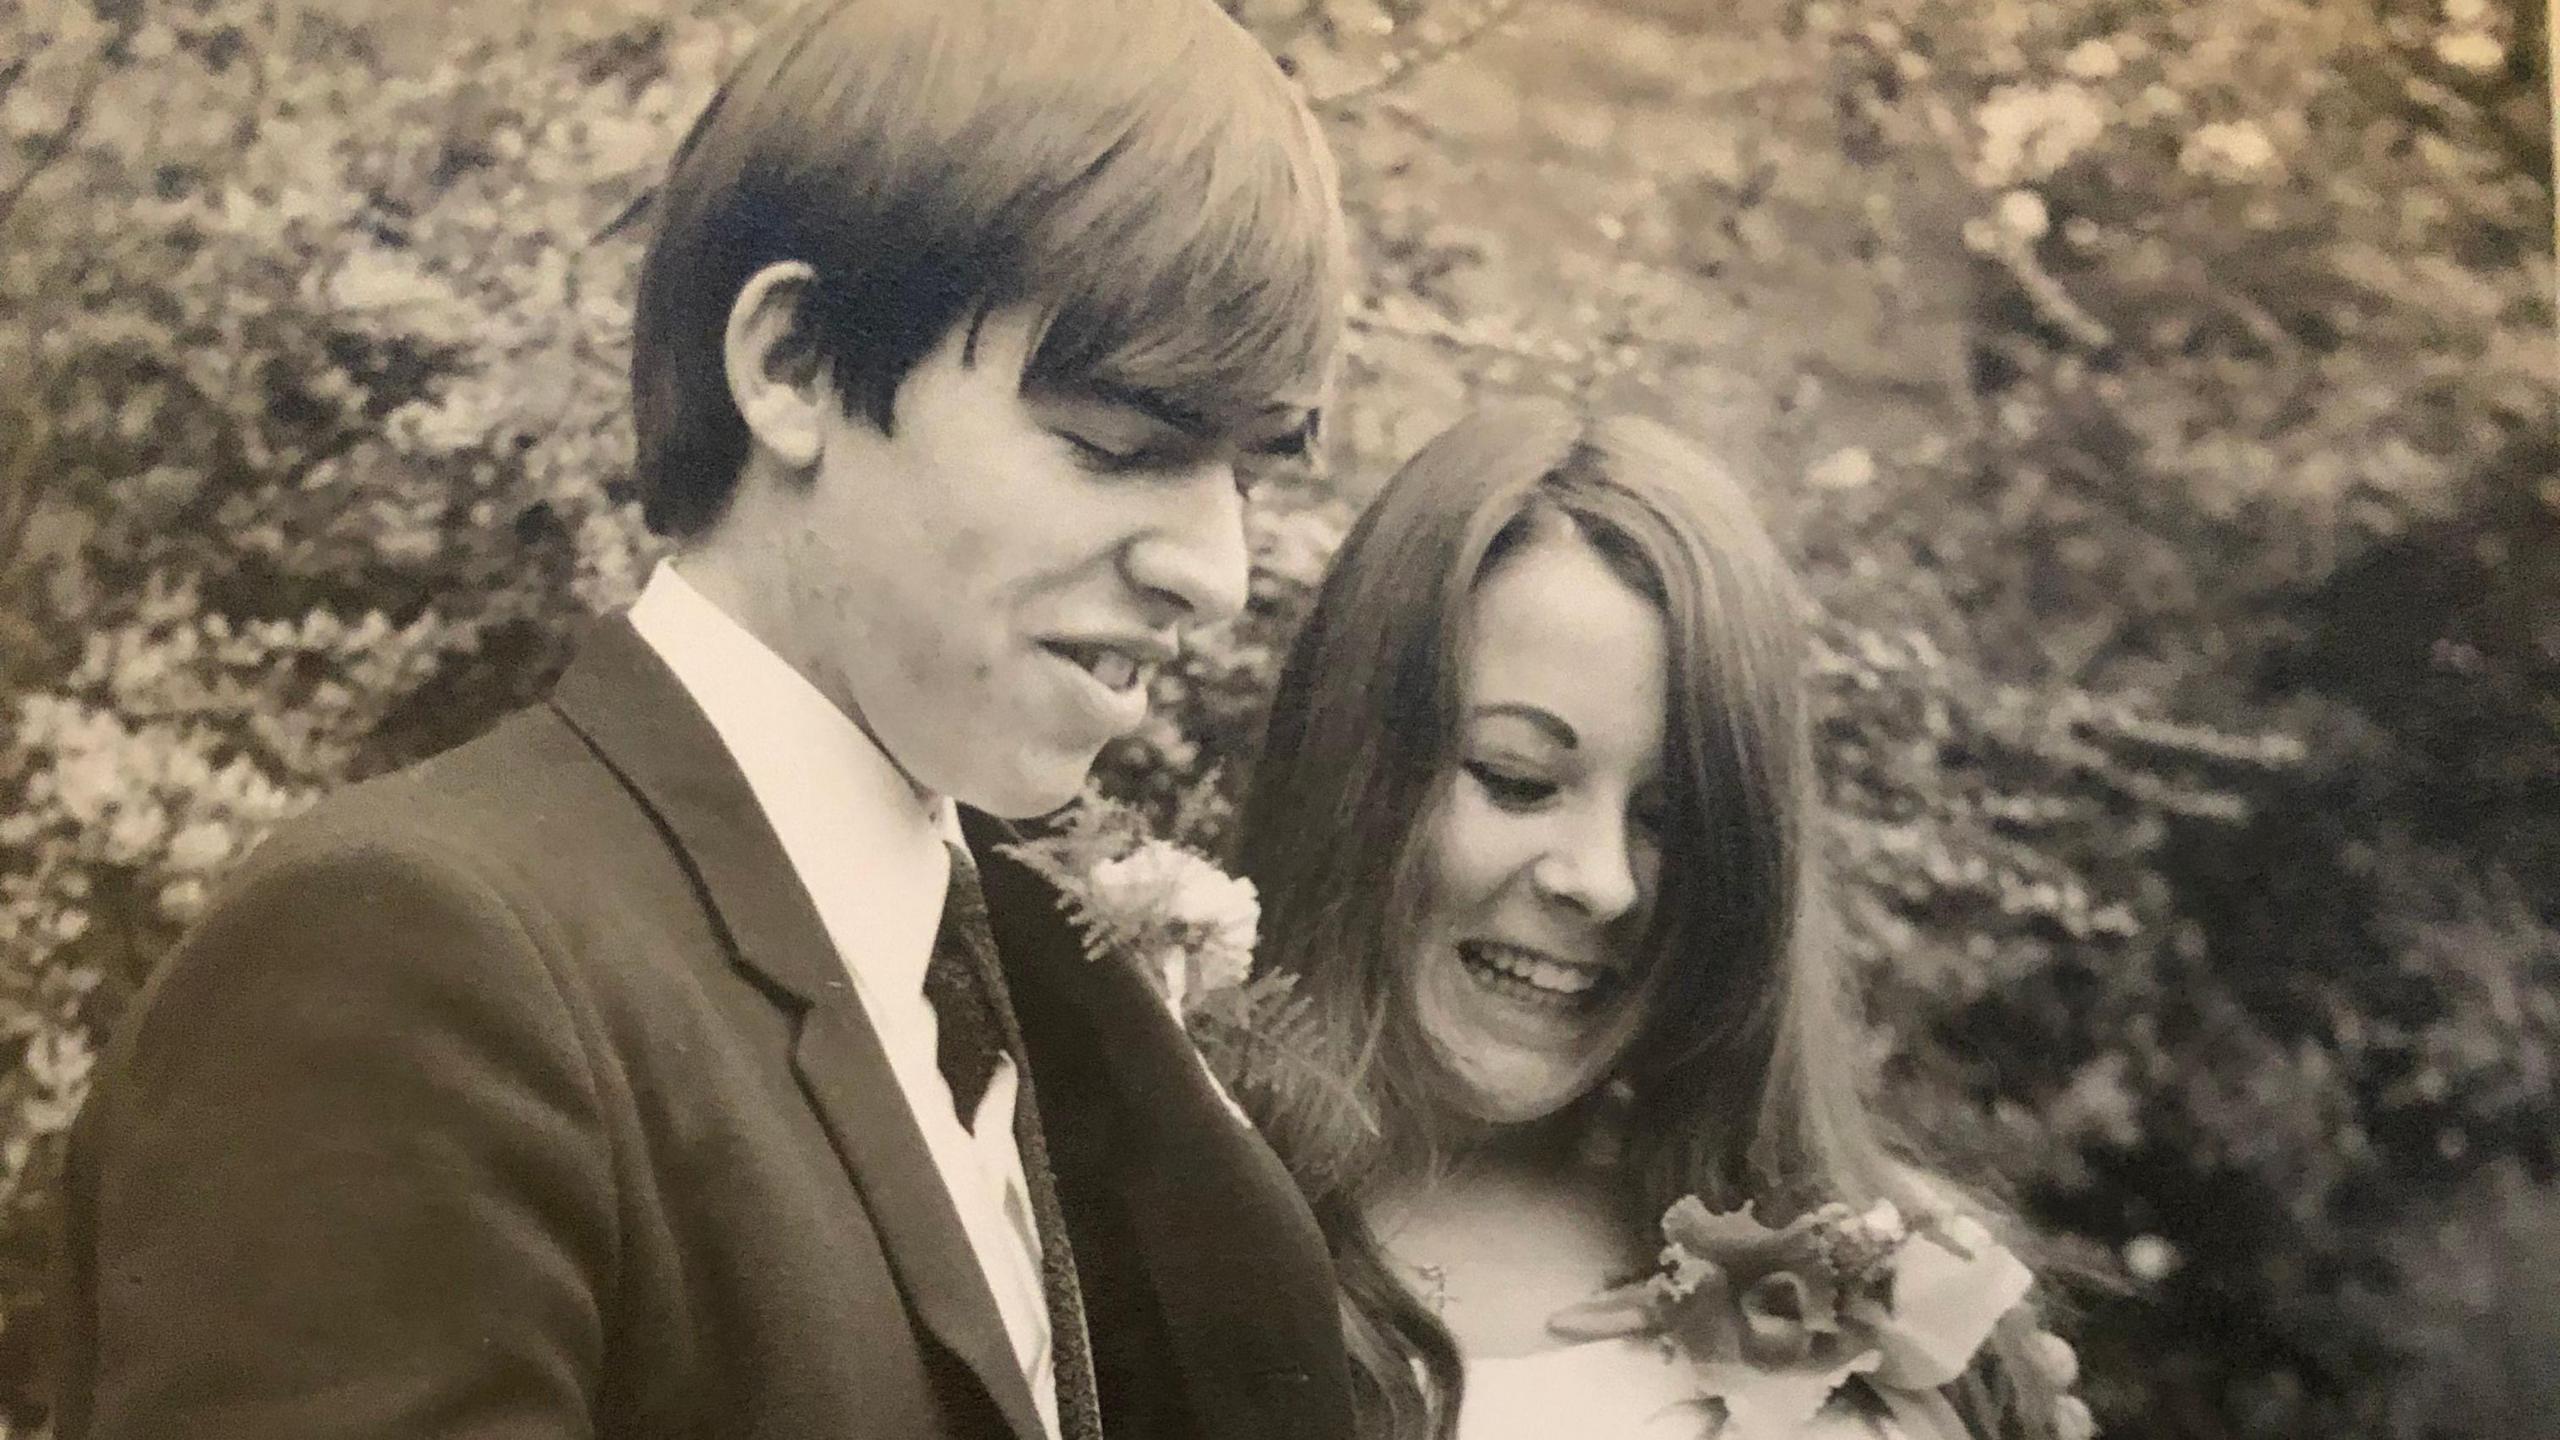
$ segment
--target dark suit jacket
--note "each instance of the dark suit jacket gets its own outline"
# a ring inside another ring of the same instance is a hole
[[[83,1437],[616,1437],[1039,1437],[1036,1416],[987,1288],[878,1042],[786,857],[708,723],[626,621],[605,622],[549,702],[422,766],[345,792],[264,845],[159,973],[111,1046],[69,1161],[60,1435]],[[1334,1437],[1350,1429],[1333,1281],[1318,1232],[1272,1153],[1226,1112],[1164,1009],[1133,973],[1085,960],[1043,880],[993,851],[1001,829],[969,817],[1083,1278],[1110,1436]]]

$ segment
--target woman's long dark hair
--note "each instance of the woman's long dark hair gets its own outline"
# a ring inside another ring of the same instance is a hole
[[[1307,1193],[1334,1249],[1365,1436],[1450,1436],[1463,1380],[1455,1343],[1391,1270],[1362,1208],[1386,1181],[1434,1169],[1448,1154],[1433,1098],[1447,1083],[1414,1020],[1405,971],[1418,932],[1429,827],[1454,773],[1472,601],[1484,578],[1526,540],[1564,525],[1662,613],[1668,660],[1661,878],[1639,964],[1653,998],[1617,1074],[1632,1089],[1619,1168],[1630,1213],[1655,1216],[1682,1194],[1784,1214],[1830,1200],[1941,1209],[1957,1191],[1902,1159],[1865,1102],[1861,1042],[1813,879],[1820,813],[1803,678],[1806,600],[1740,487],[1664,427],[1635,417],[1585,418],[1559,405],[1525,402],[1474,413],[1425,447],[1389,483],[1347,538],[1285,663],[1239,829],[1239,863],[1263,901],[1260,965],[1296,976],[1338,1090],[1246,1086],[1244,1098]],[[1984,1434],[2047,1435],[2054,1397],[2027,1365],[1991,1363],[1954,1395]],[[1993,1348],[2016,1349],[2028,1332],[2015,1325]]]

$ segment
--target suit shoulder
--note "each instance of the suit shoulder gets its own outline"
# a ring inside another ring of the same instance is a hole
[[[398,832],[461,826],[477,841],[581,796],[591,800],[616,791],[610,772],[560,716],[545,704],[510,713],[480,736],[403,768],[341,788],[307,814],[299,828],[350,831],[377,827]]]
[[[575,730],[546,705],[513,713],[472,741],[398,770],[342,788],[275,830],[250,856],[237,880],[283,868],[331,868],[352,855],[404,860],[428,870],[467,870],[504,894],[552,893],[606,856],[625,864],[636,854],[663,848],[663,841],[632,794]]]
[[[276,828],[218,887],[208,907],[155,976],[154,990],[176,983],[167,972],[191,968],[286,970],[300,962],[329,965],[345,979],[354,956],[405,954],[412,973],[512,954],[542,966],[558,958],[546,942],[551,896],[573,887],[582,859],[560,836],[609,829],[613,779],[564,725],[538,708],[510,716],[481,737],[419,764],[344,788]]]

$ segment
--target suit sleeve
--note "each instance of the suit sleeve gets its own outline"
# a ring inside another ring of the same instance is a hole
[[[304,844],[301,856],[264,865],[180,947],[111,1053],[75,1164],[74,1234],[86,1233],[85,1353],[71,1356],[60,1419],[66,1440],[160,1440],[165,1437],[553,1440],[591,1435],[615,1242],[612,1170],[583,1029],[526,917],[456,858],[385,846]]]

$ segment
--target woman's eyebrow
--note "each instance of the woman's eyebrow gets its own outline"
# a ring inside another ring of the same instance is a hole
[[[1292,459],[1305,456],[1310,450],[1315,429],[1315,411],[1307,410],[1300,413],[1295,422],[1275,430],[1266,438],[1245,445],[1246,453],[1265,458]]]
[[[1562,748],[1571,749],[1579,747],[1579,737],[1572,727],[1548,710],[1520,702],[1503,702],[1475,707],[1473,714],[1480,718],[1509,717],[1524,721],[1542,732]]]

